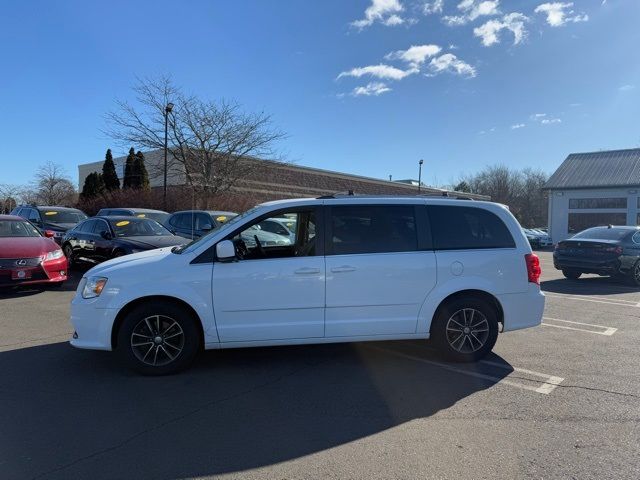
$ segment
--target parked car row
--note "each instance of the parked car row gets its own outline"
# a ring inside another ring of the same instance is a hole
[[[545,230],[536,228],[522,228],[522,230],[530,244],[532,248],[547,248],[553,245],[551,238]]]
[[[172,214],[158,210],[138,208],[102,208],[95,217],[89,217],[82,211],[69,207],[25,205],[14,208],[11,221],[21,220],[20,225],[25,225],[25,232],[37,232],[39,237],[60,255],[65,257],[64,273],[77,264],[94,265],[110,259],[151,249],[183,245],[206,235],[237,216],[236,212],[193,210],[176,212]],[[296,218],[284,217],[264,220],[242,234],[242,240],[248,248],[271,246],[291,246],[295,241]],[[61,276],[49,277],[35,275],[15,264],[12,269],[6,268],[5,284],[16,285],[44,282],[62,282]],[[22,260],[11,247],[4,248],[0,241],[0,261],[8,265]],[[28,257],[30,263],[37,263],[34,259],[43,256],[34,243],[32,248],[20,251],[22,257]],[[5,230],[10,233],[23,227],[6,224]]]

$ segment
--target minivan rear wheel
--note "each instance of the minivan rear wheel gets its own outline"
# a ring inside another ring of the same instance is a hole
[[[440,353],[448,360],[459,362],[471,362],[478,361],[489,353],[495,345],[498,334],[498,320],[495,306],[483,299],[471,297],[454,299],[439,309],[431,329],[431,337]]]
[[[137,372],[146,375],[164,375],[173,373],[183,370],[191,364],[200,350],[200,332],[196,325],[197,319],[185,309],[171,302],[158,301],[152,303],[139,305],[129,312],[124,319],[117,336],[117,352],[120,358],[128,367]]]

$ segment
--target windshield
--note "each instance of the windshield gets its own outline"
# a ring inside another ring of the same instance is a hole
[[[635,232],[635,230],[624,229],[620,228],[619,229],[613,228],[602,227],[600,228],[591,228],[583,231],[573,236],[572,239],[578,238],[589,239],[612,240],[619,240],[628,235]]]
[[[45,210],[41,210],[41,215],[45,222],[49,223],[58,224],[77,223],[88,218],[85,214],[80,211],[74,210],[68,210],[49,209]]]
[[[153,236],[172,235],[167,229],[154,220],[137,218],[129,218],[131,219],[111,220],[109,221],[117,237]]]
[[[13,237],[40,237],[42,236],[38,230],[34,226],[28,222],[19,220],[0,220],[0,238]]]
[[[208,238],[211,234],[216,234],[221,231],[232,229],[234,225],[238,223],[245,218],[257,211],[260,207],[254,207],[241,214],[234,216],[218,227],[210,231],[201,237],[183,246],[176,247],[171,251],[178,254],[183,253],[188,253],[192,251],[204,240]]]
[[[154,220],[160,223],[163,223],[169,215],[168,213],[160,212],[134,212],[134,215],[139,218],[145,218],[149,219]]]

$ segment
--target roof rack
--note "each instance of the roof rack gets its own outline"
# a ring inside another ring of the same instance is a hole
[[[318,199],[333,199],[338,197],[347,196],[355,196],[355,195],[353,190],[349,190],[346,192],[336,192],[332,194],[320,196],[316,198]]]
[[[334,199],[344,197],[364,198],[369,197],[377,198],[382,197],[418,197],[441,198],[474,201],[473,197],[466,195],[460,195],[453,192],[443,191],[440,193],[421,193],[413,195],[396,195],[382,194],[378,195],[364,194],[355,195],[353,190],[348,190],[348,192],[337,192],[332,194],[315,197],[318,199]]]

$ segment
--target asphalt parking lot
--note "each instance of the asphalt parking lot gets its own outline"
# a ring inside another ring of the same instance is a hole
[[[110,353],[74,350],[69,344],[68,306],[81,272],[61,290],[5,292],[0,294],[0,479],[50,478],[55,479],[147,478],[160,479],[207,478],[327,478],[398,479],[437,478],[510,479],[519,478],[640,479],[640,289],[590,275],[576,281],[566,280],[552,267],[551,253],[542,251],[543,287],[548,296],[542,327],[500,335],[494,355],[475,365],[445,364],[430,350],[427,342],[394,342],[270,348],[205,352],[192,370],[172,377],[144,378],[124,370]]]

